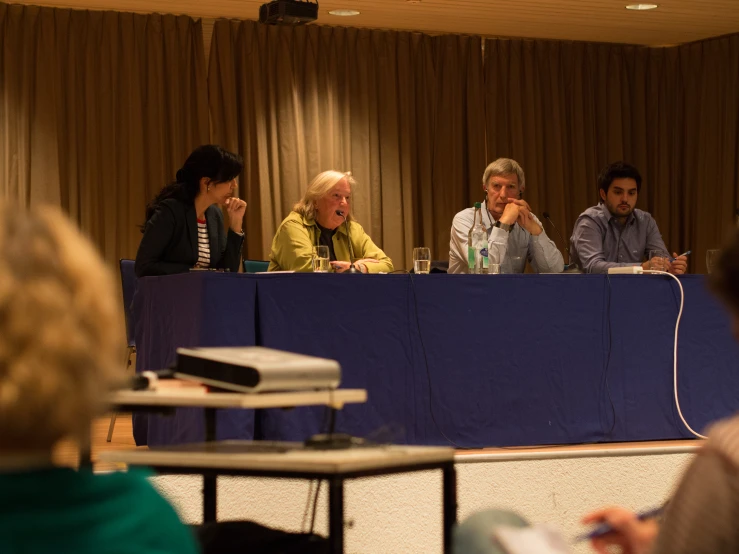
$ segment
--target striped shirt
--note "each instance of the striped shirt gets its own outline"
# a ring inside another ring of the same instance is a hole
[[[197,220],[198,230],[198,260],[195,267],[204,268],[210,267],[210,254],[209,239],[206,220]]]
[[[739,523],[736,518],[739,513],[739,417],[736,416],[712,426],[708,441],[699,451],[683,477],[666,511],[652,554],[733,554],[739,551]]]

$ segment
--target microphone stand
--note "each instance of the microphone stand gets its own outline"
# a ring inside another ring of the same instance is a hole
[[[344,218],[345,228],[349,245],[350,257],[350,268],[343,273],[357,274],[361,274],[361,271],[357,270],[354,265],[354,255],[353,248],[349,231],[348,222],[346,217],[344,213],[340,210],[336,210],[335,214]]]
[[[564,269],[566,270],[570,268],[570,255],[569,248],[563,238],[561,234],[551,219],[548,212],[543,212],[542,215],[550,224],[553,228],[559,237],[561,242],[563,243],[567,258],[566,264]]]

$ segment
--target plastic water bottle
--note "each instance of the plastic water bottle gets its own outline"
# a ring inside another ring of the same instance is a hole
[[[474,205],[475,210],[473,223],[470,229],[468,237],[468,265],[470,274],[487,274],[489,266],[488,253],[488,237],[487,232],[482,220],[481,203],[477,201]]]

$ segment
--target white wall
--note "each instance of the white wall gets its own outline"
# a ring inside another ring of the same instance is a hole
[[[655,506],[667,497],[692,456],[683,450],[676,453],[635,455],[631,452],[573,458],[474,462],[474,456],[457,456],[459,521],[474,511],[494,507],[516,510],[532,522],[554,524],[568,537],[582,532],[577,520],[589,510],[611,504],[619,504],[636,509]],[[441,553],[441,475],[437,470],[420,473],[363,479],[347,483],[345,509],[348,528],[345,532],[347,553],[379,554],[396,553]],[[247,519],[293,531],[308,529],[304,519],[309,486],[306,481],[221,477],[218,486],[218,519]],[[154,478],[155,484],[174,505],[187,523],[200,522],[202,515],[201,478],[188,476],[162,476]],[[318,507],[316,530],[324,535],[327,531],[327,502],[324,485]],[[588,546],[580,545],[575,552],[589,552]]]

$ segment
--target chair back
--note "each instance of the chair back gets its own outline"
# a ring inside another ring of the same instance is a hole
[[[255,260],[243,260],[244,273],[248,273],[267,272],[269,265],[269,261]]]
[[[119,262],[122,290],[124,312],[125,318],[127,341],[129,347],[135,347],[134,321],[133,320],[132,307],[133,299],[137,284],[137,279],[134,268],[135,264],[134,260],[124,259],[120,259]]]

